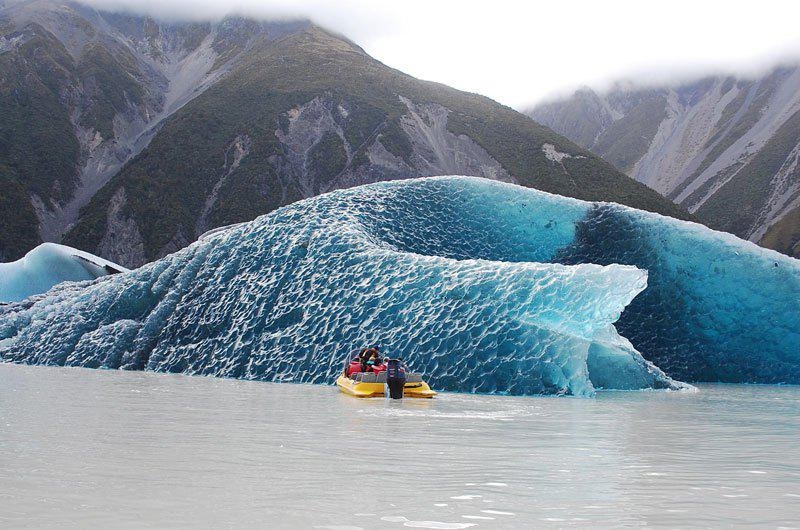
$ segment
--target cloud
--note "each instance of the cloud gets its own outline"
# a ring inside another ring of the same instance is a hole
[[[307,17],[354,40],[377,59],[417,77],[442,82],[463,90],[481,93],[517,108],[585,83],[600,88],[621,77],[643,82],[662,82],[695,77],[710,72],[737,72],[753,75],[783,59],[800,56],[800,35],[797,31],[800,1],[763,0],[759,2],[678,0],[656,2],[636,0],[574,0],[522,2],[506,0],[481,1],[421,0],[387,1],[349,0],[276,0],[84,0],[95,7],[143,13],[166,19],[213,19],[232,13],[264,18]]]

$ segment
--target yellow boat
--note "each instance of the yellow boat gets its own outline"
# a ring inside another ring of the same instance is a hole
[[[352,379],[343,372],[336,381],[337,385],[343,393],[360,398],[381,397],[385,396],[386,372],[380,374],[368,373],[360,373],[354,374],[355,379]],[[407,373],[406,380],[403,390],[404,397],[419,398],[433,398],[436,394],[422,378],[420,374],[412,373]]]

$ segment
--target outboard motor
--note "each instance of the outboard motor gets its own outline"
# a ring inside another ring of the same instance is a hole
[[[387,362],[387,384],[389,391],[389,395],[391,399],[403,399],[404,389],[406,381],[406,367],[401,359],[389,359]]]

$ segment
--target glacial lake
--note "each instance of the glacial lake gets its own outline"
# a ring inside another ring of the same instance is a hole
[[[146,373],[0,364],[0,528],[303,528],[340,529],[466,528],[485,529],[589,527],[717,527],[800,528],[800,387],[725,385],[700,385],[697,393],[633,392],[600,393],[596,399],[526,398],[445,393],[430,401],[357,400],[340,394],[335,387],[254,382]]]

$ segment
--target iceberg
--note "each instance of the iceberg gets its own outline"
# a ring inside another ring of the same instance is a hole
[[[78,281],[91,280],[105,275],[128,271],[124,267],[90,254],[67,246],[51,243],[43,243],[29,252],[19,260],[9,263],[0,263],[0,303],[4,303],[22,300],[32,295],[46,292],[55,285],[67,281]]]
[[[571,244],[559,250],[554,259],[562,263],[631,264],[649,271],[649,287],[628,306],[616,326],[646,357],[672,376],[682,380],[733,383],[800,384],[800,261],[742,240],[730,234],[713,231],[699,224],[689,223],[612,204],[593,205],[576,227],[576,238]]]
[[[471,177],[435,177],[373,184],[337,191],[290,205],[250,222],[215,230],[183,250],[135,270],[81,284],[63,283],[45,294],[0,307],[0,358],[15,362],[173,372],[274,381],[331,383],[355,347],[378,343],[386,353],[402,356],[440,390],[494,393],[592,395],[596,389],[690,388],[677,380],[799,383],[800,379],[800,262],[704,227],[613,204],[583,202],[509,184]]]

